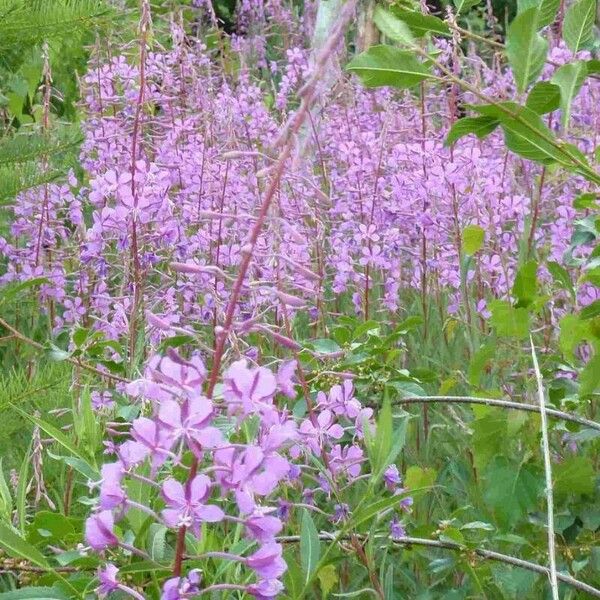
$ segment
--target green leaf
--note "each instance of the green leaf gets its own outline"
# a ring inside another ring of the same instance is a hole
[[[578,210],[587,210],[600,208],[597,203],[598,195],[590,192],[588,193],[579,194],[574,200],[573,203],[573,207]]]
[[[474,407],[474,411],[477,416],[470,425],[473,432],[472,443],[475,467],[480,471],[484,469],[493,457],[499,454],[506,443],[508,432],[508,424],[506,414],[503,410],[490,407]]]
[[[561,94],[560,107],[562,112],[561,119],[562,126],[566,128],[570,120],[572,102],[579,92],[585,79],[587,74],[587,70],[584,62],[580,61],[576,61],[560,66],[553,76],[551,81],[559,86]]]
[[[565,315],[560,321],[559,346],[561,350],[568,358],[572,358],[577,346],[584,341],[591,339],[590,323],[580,319],[578,315]]]
[[[531,8],[516,16],[509,26],[506,45],[506,52],[508,60],[513,72],[518,91],[523,93],[530,84],[538,78],[544,66],[548,49],[548,42],[538,34],[538,17],[539,13],[537,8]]]
[[[512,290],[513,295],[518,299],[517,306],[527,307],[534,301],[537,291],[537,272],[538,266],[536,261],[530,260],[522,265],[518,270]]]
[[[476,387],[480,385],[482,376],[485,369],[496,355],[497,348],[495,342],[491,340],[482,345],[473,355],[469,364],[468,375],[468,380],[470,385]]]
[[[370,439],[369,456],[374,476],[377,477],[380,473],[387,465],[384,464],[392,446],[392,438],[393,420],[390,400],[386,397],[377,421],[376,434]]]
[[[365,86],[370,87],[390,86],[402,89],[410,88],[427,79],[433,77],[426,66],[417,60],[412,52],[401,50],[387,45],[377,45],[357,56],[347,65],[346,69],[357,74]]]
[[[454,5],[456,9],[457,14],[465,13],[466,12],[479,3],[479,0],[453,0]]]
[[[563,22],[563,38],[569,49],[574,52],[591,47],[593,40],[593,30],[596,4],[596,0],[579,0],[567,9]]]
[[[160,563],[165,560],[167,547],[166,540],[168,530],[163,524],[152,523],[149,528],[148,537],[148,553],[153,561]]]
[[[559,108],[561,99],[561,90],[559,86],[553,83],[546,81],[540,81],[534,85],[528,95],[526,102],[526,106],[531,110],[540,115],[552,112]]]
[[[572,281],[571,282],[571,277],[568,271],[558,263],[553,261],[549,261],[546,265],[556,284],[562,289],[569,291],[569,292],[574,299],[575,293]]]
[[[60,589],[52,587],[34,587],[32,586],[6,592],[0,594],[0,600],[68,600],[69,596],[65,595]]]
[[[579,393],[581,396],[585,396],[595,392],[600,386],[600,355],[598,352],[589,360],[580,374],[579,378],[580,386]]]
[[[309,512],[305,509],[302,517],[300,531],[300,556],[306,583],[309,582],[319,561],[320,555],[320,542],[317,529]]]
[[[330,564],[321,568],[318,573],[318,576],[321,593],[321,597],[325,599],[331,591],[332,591],[339,581],[339,575],[338,577],[336,566],[332,564]]]
[[[469,255],[473,255],[481,249],[485,240],[485,231],[480,226],[474,225],[469,225],[464,228],[462,235],[463,251]]]
[[[560,0],[541,0],[539,6],[538,23],[538,27],[541,28],[551,24],[556,20],[557,12],[560,5]]]
[[[592,319],[600,315],[600,300],[595,300],[590,304],[584,307],[580,312],[580,319],[585,320]]]
[[[49,283],[49,280],[45,277],[37,277],[26,281],[9,283],[0,288],[0,304],[12,301],[22,292],[31,288],[44,284]]]
[[[11,557],[24,559],[41,568],[48,568],[49,566],[46,557],[42,554],[33,546],[16,533],[14,529],[5,523],[0,522],[0,548],[4,549]]]
[[[479,117],[465,117],[458,120],[453,124],[448,133],[444,143],[447,147],[453,144],[459,139],[467,135],[474,134],[480,139],[483,139],[495,130],[499,124],[498,120],[491,117],[481,116]]]
[[[505,527],[513,527],[529,512],[536,508],[538,493],[541,486],[539,477],[529,467],[512,462],[503,456],[496,456],[488,465],[485,471],[483,489],[484,501],[494,514],[499,523]]]
[[[488,305],[491,312],[490,324],[495,328],[498,335],[502,337],[511,337],[519,339],[525,339],[529,334],[529,315],[527,309],[523,308],[515,308],[506,301],[500,300],[494,300]]]
[[[397,597],[395,593],[394,586],[394,568],[393,564],[390,564],[386,572],[384,580],[384,590],[385,600],[396,600]]]
[[[392,40],[397,41],[409,46],[414,43],[414,39],[411,30],[405,22],[399,19],[379,4],[374,11],[373,20],[375,24],[386,37]]]
[[[313,350],[322,354],[331,354],[339,352],[341,348],[335,340],[323,338],[319,338],[311,341],[309,345]]]
[[[3,458],[0,456],[0,515],[2,515],[6,521],[10,521],[13,507],[13,502],[11,493],[5,478],[2,462]]]
[[[581,495],[582,494],[593,494],[594,488],[596,473],[593,465],[588,458],[581,456],[570,456],[553,467],[554,492],[559,496],[565,496],[571,494]]]
[[[405,23],[410,29],[413,35],[418,38],[423,37],[426,33],[431,33],[450,37],[451,33],[450,29],[444,21],[432,15],[425,15],[419,12],[392,7],[391,13]]]
[[[435,483],[437,476],[437,471],[431,467],[423,468],[412,464],[406,471],[405,476],[405,483],[409,492],[422,488],[431,488]]]

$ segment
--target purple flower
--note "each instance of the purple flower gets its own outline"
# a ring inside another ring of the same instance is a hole
[[[390,535],[393,540],[397,540],[402,538],[406,536],[406,531],[403,525],[395,515],[390,522]]]
[[[242,359],[233,363],[224,374],[223,379],[224,386],[223,393],[225,400],[233,406],[241,406],[244,415],[271,409],[272,400],[276,390],[276,379],[270,370],[262,367],[248,368],[246,360]]]
[[[350,445],[342,446],[338,444],[331,449],[330,458],[329,466],[334,475],[345,474],[350,478],[355,478],[360,474],[361,468],[361,464],[363,460],[363,451],[358,445]]]
[[[213,448],[219,446],[223,440],[221,432],[217,428],[209,426],[213,415],[213,406],[211,400],[202,396],[192,398],[187,398],[181,405],[174,400],[166,400],[160,403],[158,415],[158,420],[166,429],[170,430],[173,441],[183,439],[197,454],[200,448]]]
[[[386,485],[390,491],[395,491],[402,483],[402,479],[399,472],[397,465],[393,464],[388,466],[383,475],[384,481]]]
[[[218,506],[204,504],[210,495],[211,487],[211,481],[206,475],[197,475],[188,485],[184,485],[172,478],[166,480],[162,487],[162,494],[168,507],[162,511],[163,518],[168,526],[176,528],[183,526],[190,527],[195,534],[199,536],[201,522],[218,522],[224,518],[224,513]]]
[[[110,510],[124,504],[127,497],[125,491],[121,485],[122,479],[125,473],[122,462],[111,463],[104,464],[101,469],[100,496],[100,508],[103,510]]]
[[[295,381],[295,374],[297,366],[296,360],[289,360],[281,363],[276,374],[276,380],[279,391],[286,396],[292,399],[296,398]]]
[[[334,513],[331,519],[334,523],[339,523],[344,522],[348,519],[350,512],[348,504],[344,503],[339,503],[334,506]]]
[[[201,572],[196,569],[189,572],[188,577],[176,577],[168,579],[164,584],[161,596],[161,600],[187,600],[194,597],[200,590],[199,586],[201,579]]]
[[[101,598],[106,596],[119,588],[119,583],[117,577],[119,569],[113,563],[108,563],[103,570],[101,567],[98,571],[98,577],[100,584],[96,590],[98,594]]]
[[[118,539],[113,532],[114,522],[114,518],[112,512],[108,510],[105,510],[94,514],[86,520],[85,533],[85,538],[87,542],[94,550],[99,551],[106,549],[108,547],[118,545]]]
[[[274,598],[282,592],[284,588],[283,584],[278,579],[265,579],[257,582],[257,583],[249,585],[246,589],[247,593],[253,596],[258,600],[267,600]]]
[[[167,348],[167,356],[162,357],[156,356],[151,359],[147,370],[149,375],[156,381],[181,390],[187,393],[192,392],[197,394],[201,393],[202,388],[206,375],[206,368],[200,356],[196,354],[188,360],[184,359],[172,348]]]
[[[280,519],[274,516],[265,515],[258,513],[247,518],[244,523],[248,533],[251,537],[262,543],[265,543],[273,540],[276,535],[282,530],[283,525]]]
[[[304,420],[298,430],[305,440],[307,444],[315,454],[320,454],[321,450],[330,438],[338,440],[342,437],[344,432],[342,427],[338,424],[334,422],[334,416],[331,410],[326,409],[319,414],[317,418],[317,423],[315,424],[309,419]]]
[[[275,543],[267,543],[261,547],[254,553],[245,559],[245,563],[259,575],[259,577],[267,579],[275,579],[281,576],[286,571],[287,566],[282,557],[282,545]]]
[[[91,395],[91,399],[92,407],[95,411],[99,411],[103,409],[109,409],[113,407],[114,403],[111,392],[109,391],[97,392],[99,391],[92,391]]]

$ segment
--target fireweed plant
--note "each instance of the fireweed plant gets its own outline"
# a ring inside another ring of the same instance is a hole
[[[6,290],[33,288],[51,338],[50,354],[74,365],[73,393],[76,445],[62,431],[14,406],[36,426],[32,452],[36,490],[44,498],[42,431],[70,456],[49,455],[70,468],[61,505],[70,528],[74,476],[89,482],[83,539],[55,542],[57,569],[22,537],[27,524],[21,508],[0,531],[0,546],[29,561],[33,573],[53,572],[43,583],[45,598],[133,597],[172,600],[200,597],[256,598],[328,596],[339,582],[352,581],[352,573],[336,573],[336,561],[352,555],[364,575],[350,596],[397,598],[392,554],[399,545],[429,545],[462,552],[471,568],[480,557],[550,576],[554,598],[560,583],[598,597],[600,592],[556,568],[469,546],[450,520],[435,531],[435,540],[408,536],[420,493],[435,483],[427,469],[412,470],[413,489],[407,489],[399,463],[408,425],[408,414],[392,409],[391,392],[423,396],[423,389],[399,362],[404,334],[419,324],[426,340],[439,320],[465,324],[468,355],[482,372],[496,348],[480,343],[491,332],[519,342],[533,332],[549,348],[560,322],[561,374],[565,389],[580,382],[584,398],[597,386],[597,336],[592,326],[599,300],[594,273],[596,256],[595,190],[600,178],[592,166],[600,128],[598,63],[593,59],[587,0],[577,1],[555,28],[552,2],[521,9],[504,43],[480,40],[458,24],[463,2],[443,20],[415,9],[375,10],[375,22],[391,45],[376,45],[348,64],[373,91],[343,73],[356,3],[343,4],[322,44],[311,41],[319,6],[253,0],[237,4],[235,33],[224,35],[210,2],[193,2],[189,13],[153,23],[149,2],[142,0],[136,43],[106,48],[98,41],[81,84],[84,139],[80,156],[82,172],[19,195],[8,235],[0,240]],[[407,297],[418,298],[420,319],[401,321]],[[2,319],[3,325],[17,341],[44,347]],[[16,496],[26,498],[27,470],[15,475]],[[48,112],[52,74],[46,71],[43,84]],[[90,439],[102,429],[102,459]],[[576,421],[594,431],[593,413]],[[471,466],[477,479],[486,466],[476,459]],[[473,520],[470,530],[487,530],[489,524]],[[3,507],[11,494],[0,484]],[[372,389],[381,393],[374,413]]]

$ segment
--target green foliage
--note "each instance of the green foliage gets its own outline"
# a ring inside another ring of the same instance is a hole
[[[596,4],[596,0],[578,0],[567,9],[563,23],[563,37],[568,47],[574,52],[584,49],[589,47],[593,39],[593,32]]]
[[[548,49],[548,43],[538,32],[539,9],[535,8],[530,8],[516,17],[509,27],[506,48],[506,54],[513,71],[518,91],[523,93],[537,78],[543,69]]]
[[[390,46],[381,45],[372,47],[367,51],[354,58],[346,67],[350,72],[356,73],[367,87],[391,86],[402,89],[410,88],[421,82],[431,78],[432,76],[426,65],[418,61],[412,52],[400,50]]]
[[[558,68],[552,78],[552,82],[556,84],[560,89],[560,107],[562,112],[561,119],[561,123],[565,129],[570,121],[571,105],[573,100],[579,92],[587,75],[587,70],[585,64],[581,61],[576,61],[564,65]]]

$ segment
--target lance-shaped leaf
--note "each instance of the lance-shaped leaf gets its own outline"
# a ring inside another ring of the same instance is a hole
[[[407,24],[382,7],[378,5],[375,9],[373,19],[374,23],[385,36],[390,39],[409,46],[415,42],[411,31]]]
[[[588,47],[593,43],[593,30],[596,4],[596,0],[580,0],[568,8],[563,23],[563,38],[569,49],[575,52]]]
[[[394,7],[390,9],[393,15],[402,21],[408,26],[414,37],[420,38],[429,33],[451,37],[451,32],[449,26],[442,20],[432,15],[426,15],[418,12]]]
[[[545,63],[549,43],[538,33],[538,19],[539,13],[538,8],[531,8],[517,16],[509,26],[506,47],[507,57],[511,66],[519,93],[525,91],[530,84],[535,81],[541,72]]]
[[[318,532],[310,513],[305,509],[302,516],[300,532],[300,554],[302,566],[307,583],[309,581],[318,564],[320,556],[320,542]]]
[[[538,30],[554,22],[560,4],[560,0],[517,0],[518,14],[522,13],[531,8],[538,8]]]
[[[553,83],[545,81],[540,81],[533,86],[526,100],[526,106],[537,114],[545,114],[553,111],[559,108],[561,99],[561,90],[559,86]]]
[[[426,65],[418,61],[412,52],[400,50],[391,46],[379,45],[371,48],[356,57],[347,65],[346,69],[357,74],[365,86],[370,87],[390,86],[402,89],[410,88],[425,80],[433,77]]]
[[[452,145],[459,139],[470,134],[475,134],[479,139],[483,139],[498,127],[499,121],[493,117],[481,116],[479,117],[465,117],[456,121],[452,126],[446,138],[445,143],[446,146]]]
[[[584,62],[580,61],[576,61],[562,66],[555,72],[552,78],[552,82],[560,87],[560,107],[562,112],[561,119],[561,123],[564,128],[567,127],[570,119],[572,102],[579,92],[586,77],[587,73],[587,68]]]

